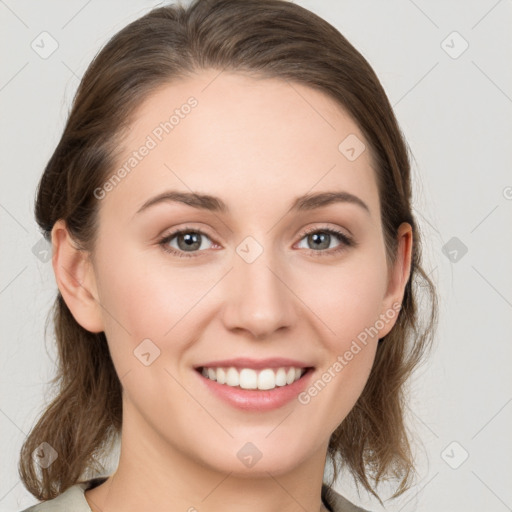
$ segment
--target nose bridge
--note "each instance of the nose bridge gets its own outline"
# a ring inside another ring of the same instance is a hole
[[[282,268],[273,250],[268,247],[264,247],[252,237],[248,237],[237,246],[234,256],[233,269],[229,276],[228,288],[224,320],[228,328],[232,329],[237,328],[249,331],[256,337],[260,338],[269,335],[274,331],[283,327],[290,327],[294,321],[294,312],[293,295],[285,284],[286,276],[282,275]]]

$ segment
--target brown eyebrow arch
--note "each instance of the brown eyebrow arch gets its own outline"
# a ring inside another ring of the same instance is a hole
[[[166,191],[146,201],[139,209],[136,213],[138,214],[159,203],[172,202],[179,202],[195,208],[214,212],[225,213],[229,213],[229,208],[220,198],[209,195],[190,192]],[[327,206],[336,203],[348,203],[360,206],[363,209],[370,215],[370,210],[366,203],[356,196],[350,193],[343,191],[338,192],[323,192],[301,196],[295,199],[290,208],[291,211],[306,211]]]

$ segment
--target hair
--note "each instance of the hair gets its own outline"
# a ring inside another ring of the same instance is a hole
[[[94,193],[114,170],[125,128],[129,126],[135,112],[154,90],[202,70],[238,72],[263,78],[275,78],[305,85],[329,96],[350,114],[362,131],[371,152],[379,193],[387,262],[390,266],[396,259],[398,226],[405,221],[414,229],[411,271],[394,328],[378,344],[375,360],[367,382],[354,407],[329,438],[328,457],[333,464],[331,487],[344,466],[348,468],[355,481],[380,500],[376,487],[383,481],[397,482],[393,499],[409,488],[416,469],[405,419],[406,396],[405,381],[431,348],[437,317],[437,299],[435,286],[421,267],[421,236],[412,212],[409,151],[383,87],[368,62],[332,25],[308,10],[287,0],[195,0],[187,6],[171,5],[155,8],[116,33],[90,63],[76,91],[63,134],[40,179],[36,195],[35,219],[48,242],[55,222],[63,218],[79,249],[93,254],[98,227],[99,202]],[[91,333],[76,323],[59,290],[51,312],[58,350],[57,373],[51,382],[57,391],[22,445],[18,469],[26,489],[40,500],[52,499],[80,480],[86,472],[95,469],[113,439],[120,433],[122,422],[122,388],[111,359],[105,333]],[[59,456],[48,468],[40,469],[31,454],[44,441],[55,449]],[[420,317],[420,292],[427,292],[431,304]]]

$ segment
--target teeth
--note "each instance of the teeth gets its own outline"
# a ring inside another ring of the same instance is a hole
[[[221,384],[225,384],[226,382],[226,373],[223,368],[218,368],[216,372],[216,378],[217,382]]]
[[[257,388],[261,390],[267,390],[272,389],[276,387],[276,377],[273,370],[269,369],[263,369],[257,377]]]
[[[226,376],[226,380],[225,384],[231,386],[235,387],[239,385],[240,380],[238,371],[234,368],[229,368],[227,371]]]
[[[203,367],[201,371],[202,375],[207,378],[232,387],[239,387],[243,389],[257,390],[269,390],[291,384],[299,379],[303,374],[305,370],[301,368],[289,367],[288,368],[282,367],[273,369],[269,368],[257,371],[249,368],[243,368],[240,371],[233,367],[225,368],[207,368]]]
[[[279,368],[277,372],[276,373],[275,380],[275,384],[278,386],[282,386],[286,385],[286,370],[283,368]]]

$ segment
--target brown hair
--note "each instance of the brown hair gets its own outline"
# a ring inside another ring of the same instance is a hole
[[[278,78],[310,86],[330,96],[346,109],[361,129],[370,147],[377,178],[388,264],[395,260],[398,226],[405,221],[413,227],[413,251],[411,273],[396,324],[379,344],[370,377],[357,403],[331,437],[328,453],[334,463],[333,482],[344,464],[361,485],[377,497],[377,484],[388,479],[400,481],[393,498],[408,488],[415,468],[404,419],[404,382],[430,348],[437,317],[436,289],[421,267],[421,239],[411,206],[410,164],[407,148],[389,101],[375,73],[361,54],[329,23],[304,8],[285,0],[194,0],[188,7],[173,5],[156,8],[119,31],[94,58],[81,80],[62,136],[45,169],[38,188],[34,215],[46,239],[50,241],[52,228],[58,219],[64,219],[70,232],[81,249],[92,252],[97,231],[98,201],[93,193],[114,169],[121,138],[135,111],[154,89],[203,69],[238,71],[261,77]],[[21,450],[19,473],[27,489],[40,501],[54,498],[96,468],[110,443],[120,431],[122,419],[121,385],[112,362],[104,333],[90,333],[76,322],[59,291],[52,311],[58,352],[58,373],[52,381],[57,393],[26,439]],[[44,441],[56,450],[59,456],[48,468],[39,470],[31,454]],[[419,291],[426,291],[432,301],[424,317],[419,317]]]

